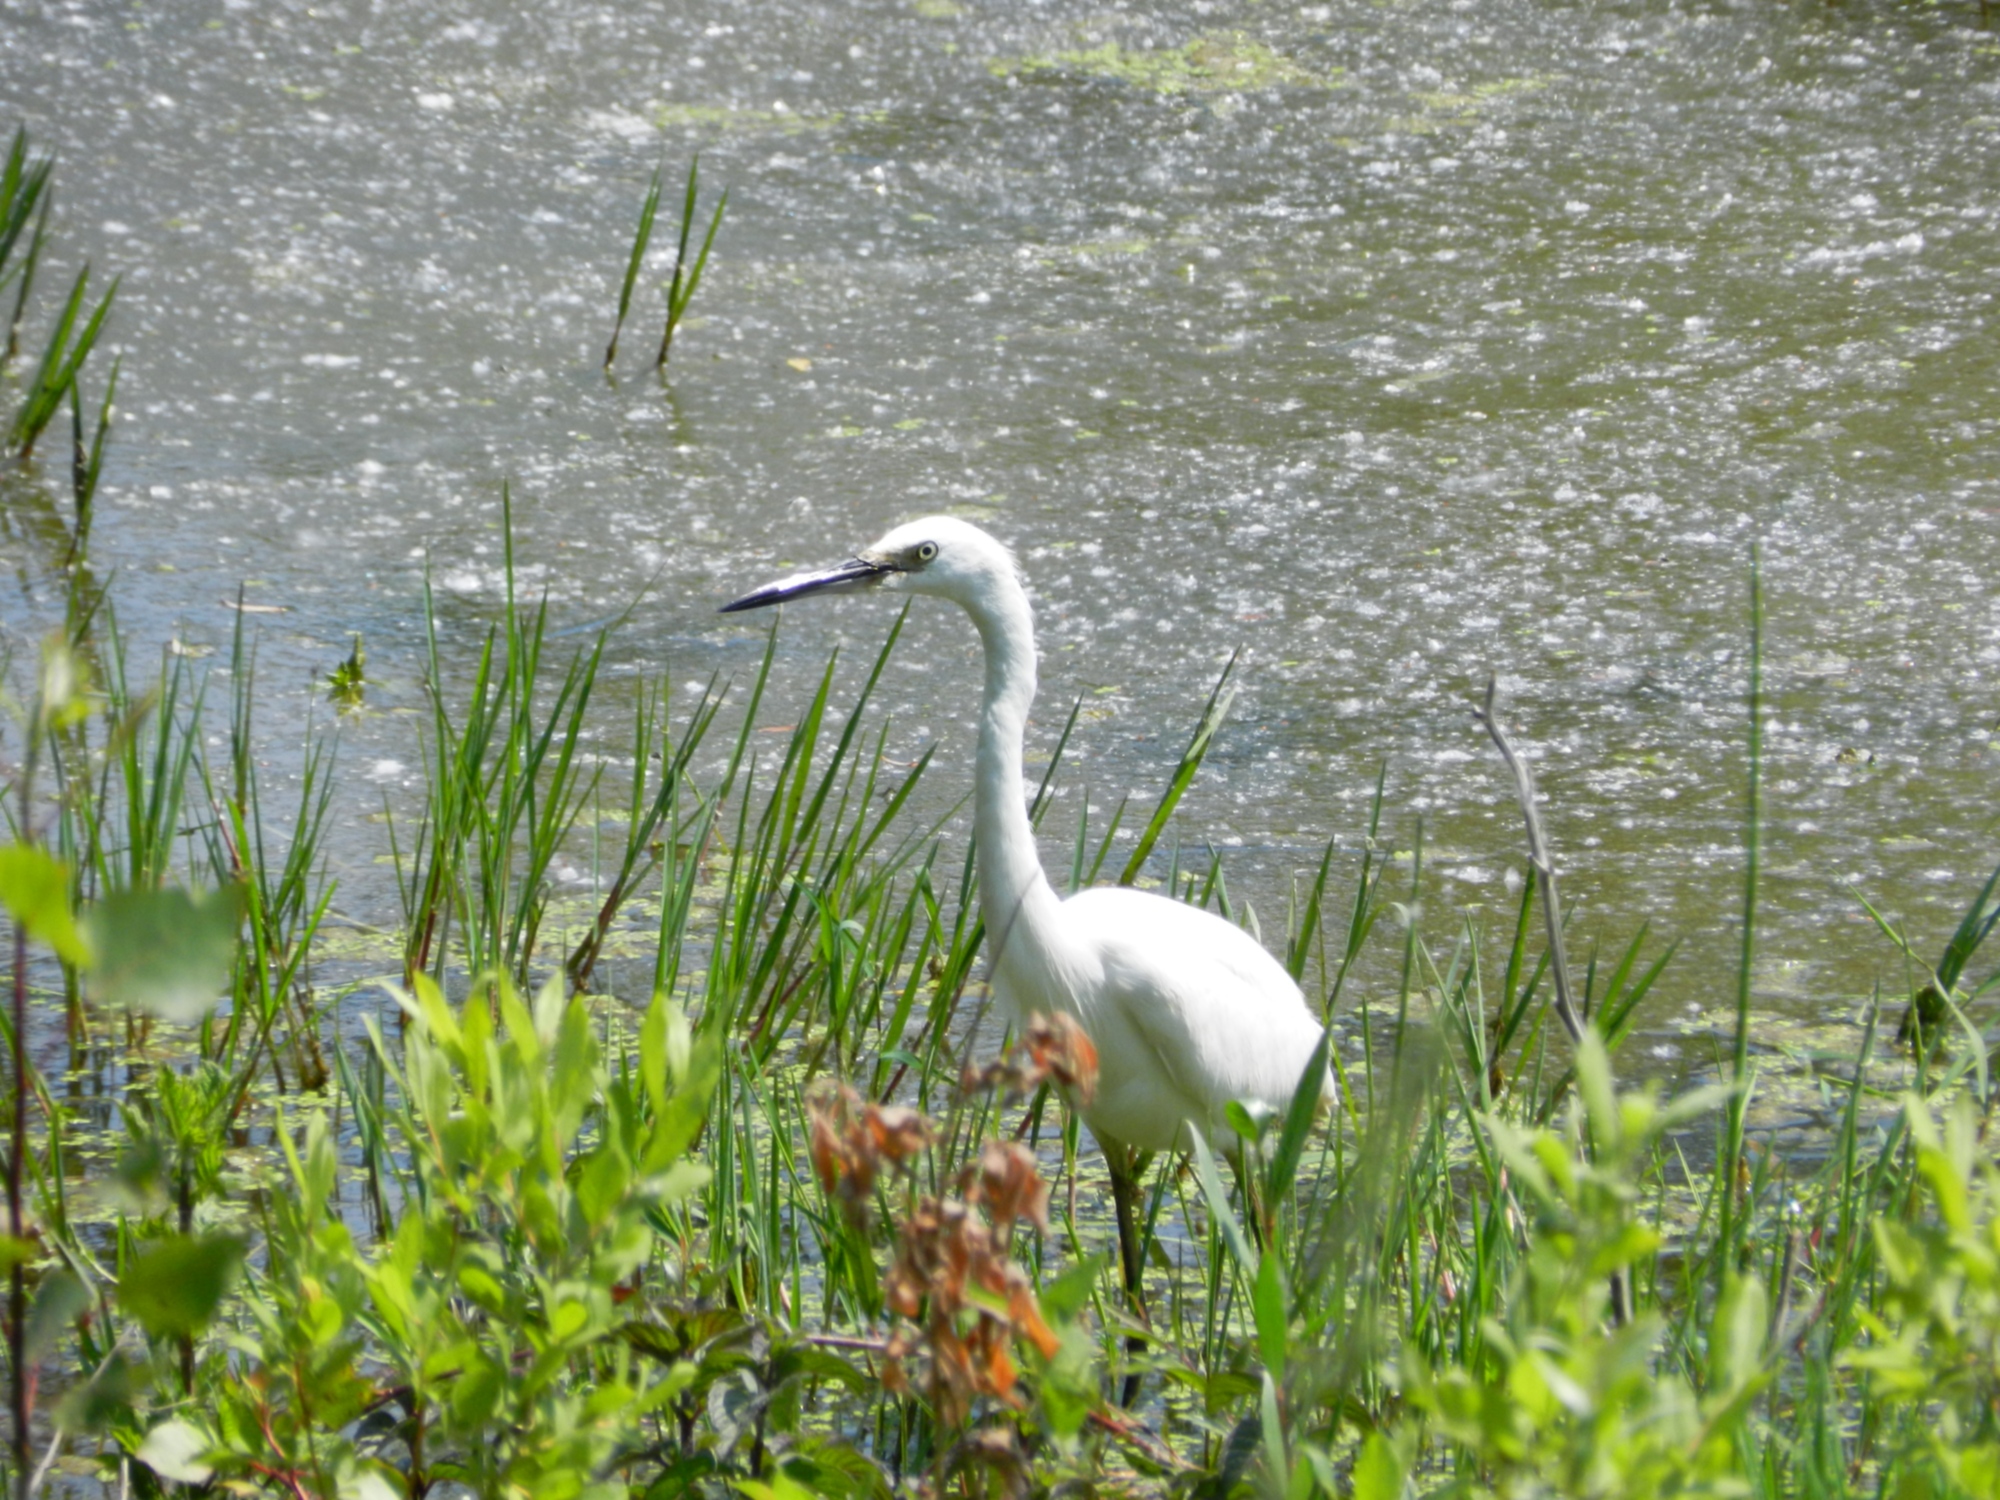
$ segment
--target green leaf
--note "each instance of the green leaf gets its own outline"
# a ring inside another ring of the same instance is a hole
[[[212,1473],[211,1467],[200,1460],[210,1451],[208,1441],[200,1431],[184,1420],[172,1419],[151,1430],[138,1451],[137,1458],[166,1480],[194,1484],[206,1483]]]
[[[1042,1287],[1038,1300],[1044,1316],[1052,1322],[1059,1323],[1073,1319],[1089,1304],[1096,1279],[1107,1263],[1109,1257],[1101,1253],[1084,1257],[1068,1266],[1062,1274]]]
[[[784,1348],[772,1357],[772,1384],[774,1388],[793,1378],[837,1382],[857,1394],[865,1394],[875,1387],[869,1376],[833,1351],[798,1342]]]
[[[1368,1434],[1353,1468],[1352,1479],[1352,1500],[1402,1500],[1407,1476],[1401,1457],[1381,1430]]]
[[[392,990],[406,1015],[421,1022],[440,1046],[451,1048],[461,1046],[462,1035],[457,1021],[436,982],[427,974],[420,973],[413,976],[413,995]]]
[[[532,1015],[536,1035],[542,1045],[547,1046],[558,1040],[564,1024],[575,1010],[581,1008],[569,1006],[564,976],[560,972],[552,973],[534,997]]]
[[[498,1279],[481,1267],[470,1263],[459,1266],[457,1274],[458,1283],[463,1293],[485,1310],[498,1316],[507,1316],[512,1311],[507,1294]]]
[[[576,1200],[586,1225],[593,1231],[601,1228],[624,1200],[632,1180],[632,1165],[625,1153],[616,1143],[607,1143],[585,1158],[576,1180]]]
[[[663,1105],[656,1105],[652,1135],[644,1153],[644,1168],[649,1173],[658,1172],[679,1158],[693,1142],[707,1120],[711,1099],[722,1072],[722,1050],[716,1034],[703,1030],[690,1047],[685,1074],[674,1082]]]
[[[571,1298],[556,1302],[548,1314],[548,1340],[554,1344],[575,1339],[585,1334],[591,1324],[590,1308],[584,1300]]]
[[[1259,1408],[1265,1459],[1274,1483],[1281,1484],[1289,1471],[1285,1437],[1281,1421],[1277,1390],[1272,1375],[1268,1371],[1263,1375]]]
[[[887,1474],[870,1458],[845,1441],[817,1438],[800,1432],[778,1464],[778,1471],[798,1481],[809,1493],[830,1500],[890,1500],[893,1493]]]
[[[1608,1148],[1615,1148],[1620,1138],[1621,1118],[1616,1105],[1609,1054],[1594,1026],[1587,1026],[1576,1050],[1576,1071],[1579,1089],[1592,1130],[1599,1143]]]
[[[178,888],[113,892],[88,909],[83,928],[97,959],[94,984],[101,998],[180,1022],[196,1022],[212,1008],[227,985],[237,946],[241,916],[241,894],[232,887],[201,898]]]
[[[815,1491],[807,1488],[789,1475],[783,1467],[771,1470],[771,1480],[767,1482],[750,1479],[734,1480],[734,1487],[749,1500],[817,1500]]]
[[[1267,1200],[1274,1208],[1291,1193],[1308,1135],[1326,1087],[1332,1034],[1324,1030],[1301,1076],[1285,1116],[1277,1145],[1272,1155],[1269,1170]]]
[[[670,1009],[675,1011],[673,1019],[680,1021],[681,1032],[685,1035],[686,1024],[664,994],[655,994],[639,1029],[640,1074],[647,1098],[656,1116],[664,1108],[669,1096],[668,1030]]]
[[[1728,1392],[1754,1379],[1760,1372],[1768,1323],[1767,1299],[1763,1283],[1754,1277],[1731,1274],[1726,1280],[1710,1335],[1710,1387],[1717,1392]]]
[[[49,1351],[75,1319],[90,1307],[93,1299],[87,1288],[70,1272],[59,1269],[44,1276],[36,1290],[34,1301],[28,1316],[23,1352],[25,1360],[31,1364]]]
[[[56,1404],[53,1414],[55,1422],[67,1433],[92,1433],[102,1431],[115,1423],[130,1422],[134,1399],[143,1385],[145,1372],[143,1368],[137,1369],[115,1350],[89,1379],[70,1387]]]
[[[1260,1357],[1274,1378],[1281,1381],[1284,1377],[1287,1349],[1287,1307],[1288,1297],[1283,1271],[1277,1255],[1266,1249],[1260,1260],[1253,1290],[1253,1308]]]
[[[137,1254],[119,1285],[118,1301],[149,1333],[158,1336],[195,1334],[213,1318],[243,1259],[246,1245],[238,1236],[217,1233],[203,1236],[173,1236],[156,1242]]]
[[[1247,1276],[1255,1276],[1257,1259],[1251,1250],[1246,1236],[1229,1205],[1228,1198],[1218,1173],[1213,1155],[1201,1131],[1190,1126],[1189,1133],[1194,1149],[1198,1179],[1212,1214],[1237,1262]]]
[[[393,1484],[382,1474],[373,1470],[365,1470],[358,1473],[343,1473],[338,1481],[337,1500],[402,1500],[405,1491]]]
[[[470,1362],[450,1389],[448,1403],[453,1416],[461,1428],[475,1428],[489,1420],[497,1408],[504,1391],[505,1381],[502,1371],[486,1358],[476,1358]]]
[[[656,1202],[667,1205],[676,1205],[705,1188],[711,1176],[711,1170],[706,1165],[694,1162],[680,1161],[672,1165],[663,1173],[647,1181],[647,1189]]]
[[[1643,1223],[1626,1222],[1606,1241],[1598,1246],[1590,1258],[1592,1275],[1607,1275],[1615,1270],[1636,1265],[1650,1258],[1659,1250],[1662,1240],[1657,1230]]]
[[[26,929],[30,939],[49,945],[66,964],[88,968],[92,958],[91,949],[75,924],[69,902],[69,871],[65,865],[42,850],[28,845],[16,844],[0,847],[0,901]]]
[[[1241,1140],[1252,1145],[1258,1144],[1261,1134],[1259,1123],[1241,1102],[1232,1100],[1225,1105],[1225,1118],[1231,1129]]]

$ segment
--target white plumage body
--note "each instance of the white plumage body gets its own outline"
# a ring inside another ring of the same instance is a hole
[[[1223,1113],[1233,1100],[1276,1113],[1286,1109],[1323,1032],[1285,969],[1246,932],[1215,915],[1160,896],[1124,888],[1095,888],[1077,894],[1055,906],[1055,941],[1042,953],[1004,951],[994,966],[995,997],[1017,1026],[1035,1012],[1064,1011],[1075,1017],[1098,1050],[1099,1072],[1095,1095],[1081,1113],[1098,1140],[1148,1151],[1189,1148],[1186,1123],[1195,1122],[1212,1145],[1223,1150],[1235,1139]]]

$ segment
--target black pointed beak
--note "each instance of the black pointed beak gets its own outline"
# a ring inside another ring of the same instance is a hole
[[[875,581],[898,570],[890,564],[855,557],[831,568],[793,575],[765,585],[721,607],[720,612],[737,612],[774,605],[793,599],[824,592],[844,592]]]

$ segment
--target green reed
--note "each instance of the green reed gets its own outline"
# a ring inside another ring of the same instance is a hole
[[[665,289],[667,314],[653,367],[662,369],[668,362],[672,341],[698,289],[728,204],[726,189],[713,210],[699,250],[691,263],[688,256],[697,208],[699,155],[691,160],[686,185],[673,271]],[[664,167],[655,168],[642,204],[621,284],[614,324],[602,362],[607,373],[615,361],[620,337],[650,242],[659,207]]]
[[[18,126],[0,172],[0,292],[4,292],[9,281],[18,281],[4,353],[0,355],[0,363],[11,362],[18,351],[18,335],[46,235],[48,214],[54,197],[50,187],[54,159],[48,157],[32,158],[29,153],[29,139],[25,126]],[[14,253],[24,233],[29,235],[28,245],[19,262],[14,264]]]
[[[666,292],[667,308],[662,337],[654,363],[655,368],[664,368],[669,358],[673,337],[695,295],[703,275],[711,249],[727,208],[728,194],[726,188],[713,211],[698,254],[691,264],[687,254],[695,218],[699,162],[697,157],[691,161],[686,188],[674,267]]]
[[[487,633],[462,712],[455,714],[444,677],[435,606],[426,580],[430,732],[424,747],[430,794],[408,851],[391,847],[404,909],[404,971],[407,982],[423,971],[441,978],[452,961],[451,943],[458,943],[470,973],[507,972],[524,982],[536,955],[550,901],[550,870],[596,790],[598,772],[587,773],[583,742],[605,642],[604,633],[556,672],[543,675],[549,623],[546,601],[530,609],[516,596],[510,492],[503,489],[505,594],[501,618]]]
[[[614,326],[605,350],[603,367],[608,371],[615,361],[620,334],[629,310],[633,293],[651,237],[660,198],[662,168],[655,168],[643,203],[621,286]]]
[[[94,347],[115,299],[119,283],[117,278],[85,316],[90,269],[87,263],[78,275],[49,333],[42,357],[29,381],[12,425],[8,441],[21,458],[30,456],[40,436],[61,410],[83,364]],[[24,265],[23,292],[28,281]]]
[[[72,496],[75,512],[75,526],[69,555],[72,560],[86,552],[94,513],[94,503],[101,474],[105,447],[111,428],[116,391],[122,360],[114,360],[99,407],[93,434],[86,446],[80,376],[73,376],[68,384],[72,423]]]

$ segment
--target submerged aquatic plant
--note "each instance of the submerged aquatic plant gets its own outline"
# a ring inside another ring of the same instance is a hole
[[[350,632],[353,644],[350,653],[326,676],[327,697],[343,713],[356,712],[364,706],[366,683],[366,658],[362,631]]]

